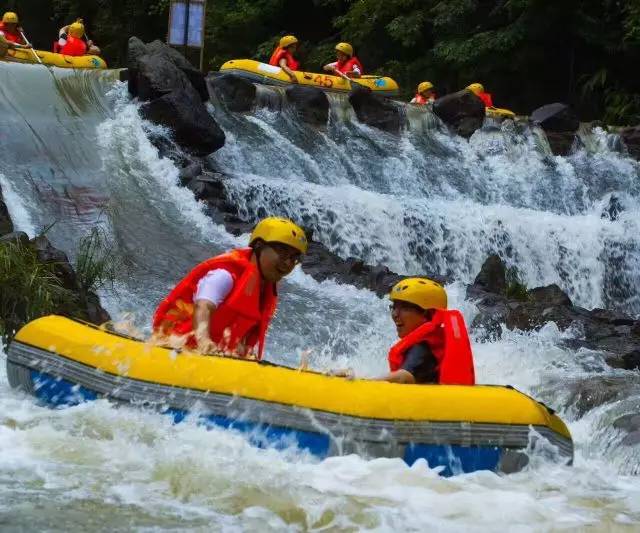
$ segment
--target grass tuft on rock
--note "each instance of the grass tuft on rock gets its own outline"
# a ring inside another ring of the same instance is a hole
[[[0,243],[0,336],[10,339],[21,326],[33,319],[62,310],[72,310],[75,306],[73,293],[63,287],[60,280],[53,272],[53,266],[41,263],[38,259],[35,249],[18,241],[14,242]]]
[[[528,294],[528,289],[526,285],[522,280],[519,270],[515,267],[509,267],[506,272],[506,288],[505,293],[508,298],[523,301],[527,301],[529,297]]]

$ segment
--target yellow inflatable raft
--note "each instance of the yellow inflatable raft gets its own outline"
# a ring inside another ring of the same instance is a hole
[[[88,55],[82,56],[69,56],[46,51],[26,49],[8,49],[6,56],[2,60],[14,62],[29,63],[38,63],[34,53],[38,56],[44,65],[63,68],[86,69],[107,69],[107,64],[103,59],[97,56]]]
[[[299,85],[317,87],[328,91],[349,92],[353,85],[363,85],[378,94],[389,96],[396,95],[398,91],[398,85],[394,80],[388,77],[368,76],[363,76],[352,81],[348,81],[341,77],[332,75],[295,71],[296,77]],[[289,76],[279,67],[247,59],[238,59],[228,61],[221,66],[220,71],[236,74],[257,83],[276,85],[292,85]]]
[[[362,380],[352,381],[265,363],[185,352],[180,353],[59,316],[37,319],[20,330],[8,349],[7,368],[10,383],[55,406],[70,405],[104,396],[116,401],[159,405],[178,422],[196,409],[199,422],[238,429],[247,433],[252,441],[261,446],[295,445],[319,456],[353,453],[375,457],[400,457],[410,464],[421,458],[426,459],[430,466],[440,466],[444,475],[484,469],[509,472],[517,470],[527,463],[527,454],[540,442],[552,447],[562,461],[571,462],[573,451],[571,436],[566,426],[549,408],[514,389],[500,386],[403,385]]]

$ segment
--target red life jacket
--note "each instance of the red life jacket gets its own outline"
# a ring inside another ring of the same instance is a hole
[[[0,22],[0,33],[4,36],[5,40],[17,44],[25,44],[20,33],[15,32],[11,32],[5,28],[5,23]]]
[[[436,99],[436,95],[434,94],[429,98],[424,97],[421,93],[417,93],[414,97],[415,102],[412,102],[419,105],[425,105],[429,103],[434,101]]]
[[[196,345],[193,329],[194,297],[198,283],[209,271],[217,269],[225,269],[231,274],[234,284],[231,292],[212,314],[209,328],[211,340],[220,346],[221,350],[240,351],[242,356],[251,348],[258,345],[258,359],[262,358],[267,329],[277,306],[277,296],[275,284],[269,284],[265,286],[257,266],[250,261],[253,249],[248,248],[233,250],[200,263],[179,283],[159,305],[154,315],[153,331],[165,335],[187,336],[187,346],[193,349]]]
[[[486,92],[482,92],[477,95],[484,103],[486,108],[487,107],[493,107],[492,99],[492,95]]]
[[[336,70],[344,74],[352,72],[353,66],[357,66],[359,70],[361,75],[364,74],[364,69],[357,57],[354,56],[344,61],[336,61]]]
[[[462,314],[455,310],[436,310],[432,320],[420,326],[404,337],[390,349],[388,357],[389,367],[392,372],[400,369],[405,361],[407,351],[412,347],[420,343],[428,344],[438,363],[438,383],[452,385],[475,385],[474,363],[470,343]]]
[[[84,40],[68,35],[66,44],[64,45],[60,51],[61,54],[71,56],[81,56],[86,55],[87,50],[87,46]]]
[[[286,64],[288,68],[294,71],[298,70],[300,65],[298,61],[296,61],[292,54],[288,50],[278,47],[277,47],[273,53],[268,63],[273,66],[279,66],[280,60],[284,58],[286,60]]]

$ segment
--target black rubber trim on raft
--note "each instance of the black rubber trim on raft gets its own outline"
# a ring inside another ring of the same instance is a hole
[[[572,441],[543,426],[512,425],[460,422],[424,422],[369,419],[211,392],[206,392],[148,382],[111,374],[44,350],[14,341],[8,351],[8,362],[47,373],[83,386],[105,397],[132,403],[153,404],[205,414],[212,414],[249,422],[328,434],[337,442],[343,439],[343,449],[336,452],[344,453],[344,445],[348,449],[363,444],[392,448],[412,443],[471,446],[497,446],[505,448],[522,449],[528,447],[531,427],[557,447],[561,455],[570,459],[573,455]],[[390,455],[397,455],[389,449]]]

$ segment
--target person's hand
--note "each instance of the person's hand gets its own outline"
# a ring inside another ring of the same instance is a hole
[[[294,74],[290,74],[289,76],[292,83],[298,83],[297,77]]]
[[[355,380],[355,374],[354,369],[348,368],[346,369],[332,369],[327,372],[327,375],[334,377],[340,377],[344,378],[348,380]]]
[[[199,339],[197,345],[197,351],[203,354],[212,354],[210,355],[216,354],[220,352],[219,346],[210,339]]]
[[[28,43],[22,46],[24,47],[22,48],[31,49],[33,48],[32,44]]]

